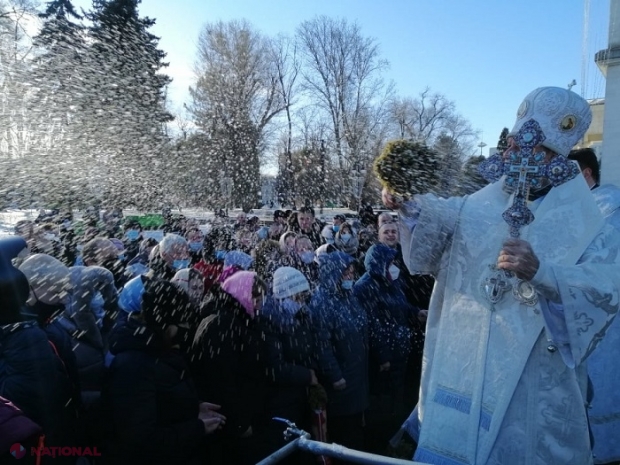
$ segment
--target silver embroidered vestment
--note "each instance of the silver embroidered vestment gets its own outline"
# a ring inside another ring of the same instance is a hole
[[[578,177],[552,189],[535,209],[535,219],[521,230],[521,238],[529,242],[542,263],[531,283],[540,298],[533,307],[508,296],[495,303],[496,311],[490,312],[482,281],[488,274],[484,268],[494,262],[504,240],[510,236],[508,225],[497,220],[512,203],[512,196],[503,190],[501,181],[488,186],[469,197],[441,199],[431,195],[416,196],[415,201],[420,212],[413,232],[404,220],[400,224],[404,260],[412,273],[433,274],[437,281],[429,310],[419,411],[419,445],[415,460],[446,465],[475,464],[527,465],[556,463],[581,465],[592,463],[585,410],[585,371],[582,363],[601,339],[617,312],[620,299],[617,278],[620,274],[620,234],[605,225],[583,179]],[[554,340],[544,317],[554,303],[563,308],[562,321],[568,335],[567,340]],[[400,217],[410,215],[411,205],[404,205]]]

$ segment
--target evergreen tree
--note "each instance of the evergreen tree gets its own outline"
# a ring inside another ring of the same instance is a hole
[[[485,160],[485,156],[479,155],[481,156],[472,156],[466,160],[463,166],[459,192],[459,195],[467,195],[475,192],[488,184],[488,182],[478,173],[478,167],[481,162]]]
[[[457,140],[446,133],[441,133],[433,146],[440,158],[439,168],[441,175],[437,191],[438,195],[446,197],[455,195],[459,180],[462,164],[462,150]]]
[[[500,154],[504,152],[508,147],[508,142],[507,140],[509,131],[508,128],[504,127],[500,135],[497,145],[497,150]]]
[[[86,15],[93,23],[89,32],[93,41],[88,54],[93,75],[87,82],[86,95],[90,96],[89,108],[84,110],[89,124],[93,126],[98,151],[96,155],[108,178],[108,191],[115,201],[143,203],[145,197],[157,201],[164,193],[160,188],[167,163],[163,160],[168,141],[165,130],[165,124],[174,118],[165,108],[165,91],[172,78],[159,72],[169,64],[164,62],[165,53],[157,48],[159,39],[148,31],[156,21],[147,17],[140,17],[138,11],[139,0],[93,0],[93,11]]]

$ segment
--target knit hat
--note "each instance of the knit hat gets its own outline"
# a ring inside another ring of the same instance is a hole
[[[273,296],[277,299],[283,299],[310,290],[309,282],[303,274],[298,270],[292,267],[281,267],[274,272],[273,281]]]
[[[236,299],[243,307],[248,315],[255,316],[255,310],[252,298],[252,290],[254,281],[256,276],[256,272],[243,271],[239,271],[225,280],[221,287],[226,292]]]

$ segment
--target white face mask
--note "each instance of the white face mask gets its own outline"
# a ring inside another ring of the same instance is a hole
[[[393,264],[389,266],[388,271],[388,272],[390,276],[393,281],[399,278],[400,270],[396,265]]]

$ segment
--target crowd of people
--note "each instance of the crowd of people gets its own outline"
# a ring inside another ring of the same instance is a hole
[[[0,394],[41,427],[47,446],[96,446],[101,453],[96,463],[223,463],[254,464],[285,444],[283,417],[306,431],[313,431],[313,412],[320,407],[328,421],[322,439],[369,452],[386,454],[390,437],[398,429],[416,403],[419,390],[425,318],[433,282],[431,277],[411,276],[405,269],[394,216],[385,212],[376,216],[369,207],[359,219],[336,215],[328,225],[319,221],[309,206],[296,211],[275,210],[271,224],[261,224],[256,217],[241,213],[233,220],[217,218],[205,234],[196,219],[166,214],[162,241],[149,237],[136,218],[124,219],[120,210],[86,211],[78,226],[69,213],[41,214],[37,220],[17,223],[12,241],[23,240],[12,260],[24,288],[18,297],[3,291],[1,346],[0,356]],[[304,457],[289,458],[289,463],[302,463]],[[33,437],[13,442],[33,444]]]

